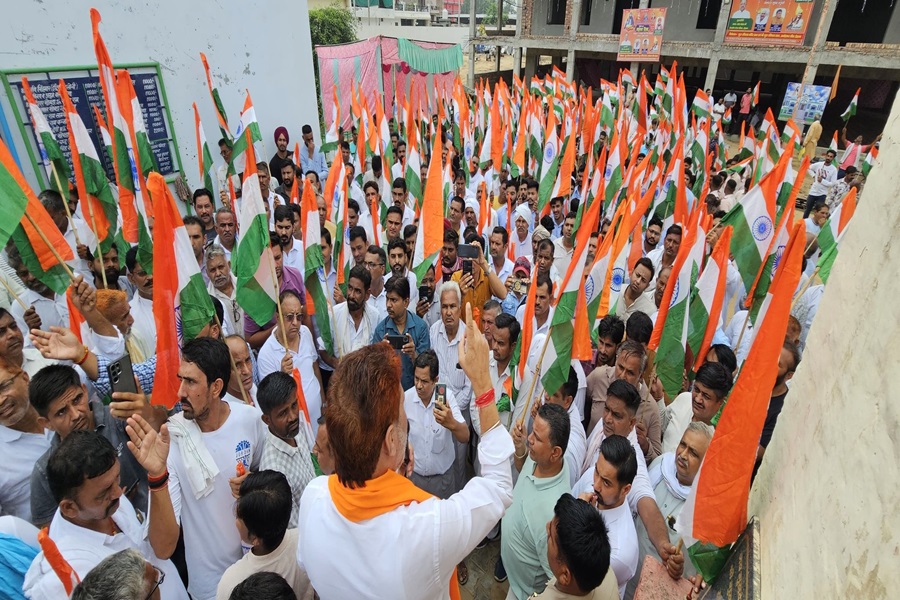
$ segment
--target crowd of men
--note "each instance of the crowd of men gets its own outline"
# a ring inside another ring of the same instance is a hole
[[[391,179],[390,206],[381,220],[381,158],[364,167],[361,187],[354,178],[348,138],[333,158],[349,166],[346,286],[338,285],[333,245],[337,235],[321,192],[330,162],[305,125],[299,166],[288,151],[289,131],[277,128],[273,160],[257,164],[279,289],[280,317],[259,325],[239,306],[232,262],[240,234],[228,194],[198,188],[183,223],[217,314],[182,350],[175,409],[153,394],[156,344],[152,276],[141,266],[136,249],[97,253],[76,196],[43,190],[39,199],[74,250],[76,279],[68,296],[59,296],[33,276],[12,244],[0,259],[6,293],[0,293],[0,449],[8,460],[0,478],[0,546],[23,558],[26,570],[5,581],[29,598],[256,598],[445,597],[469,579],[466,558],[473,549],[497,542],[496,581],[508,581],[510,598],[631,598],[647,556],[660,560],[673,578],[697,574],[673,529],[713,435],[716,421],[748,350],[742,284],[733,263],[719,329],[703,364],[674,397],[663,394],[648,347],[683,229],[650,219],[615,310],[599,321],[592,361],[572,361],[567,380],[557,389],[543,389],[536,354],[549,332],[562,277],[573,259],[579,192],[551,199],[547,217],[537,211],[538,181],[501,172],[499,196],[482,197],[480,169],[454,161],[454,184],[444,224],[441,258],[419,279],[411,269],[418,223],[400,167]],[[299,206],[288,201],[295,181],[314,190],[319,204],[324,281],[332,311],[333,351],[327,351],[308,312]],[[798,300],[783,350],[757,460],[766,452],[824,287],[812,284]],[[715,173],[706,202],[716,221],[742,198],[750,173]],[[817,168],[808,208],[811,229],[827,219],[833,154]],[[109,366],[128,353],[138,392],[119,391]],[[531,354],[514,360],[532,294]],[[312,432],[305,432],[293,370],[298,371]],[[70,311],[80,312],[88,328],[81,338],[69,329]],[[491,202],[490,225],[478,233],[480,203]],[[609,222],[591,234],[590,263]],[[394,157],[404,158],[405,140],[393,133]],[[38,544],[38,528],[45,527],[51,546]],[[219,146],[227,162],[232,149],[224,139]],[[394,481],[397,470],[416,490]]]

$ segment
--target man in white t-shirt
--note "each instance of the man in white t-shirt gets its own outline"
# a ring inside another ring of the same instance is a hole
[[[257,410],[253,407],[226,402],[223,398],[231,375],[228,347],[223,341],[207,338],[197,338],[186,343],[182,349],[182,359],[178,374],[181,383],[178,394],[183,410],[169,419],[168,428],[172,438],[172,447],[168,458],[169,488],[176,517],[182,525],[189,578],[189,592],[196,600],[212,600],[216,595],[216,588],[225,570],[242,556],[240,535],[235,527],[233,510],[234,496],[248,473],[257,469],[264,448],[265,428]]]

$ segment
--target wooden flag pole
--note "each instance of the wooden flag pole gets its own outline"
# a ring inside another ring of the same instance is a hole
[[[552,330],[552,326],[548,331],[538,358],[537,367],[534,378],[531,383],[526,400],[526,404],[522,413],[517,421],[517,425],[522,425],[528,413],[537,381],[540,377],[543,358],[550,340]]]
[[[817,265],[811,275],[807,281],[801,288],[796,295],[791,305],[791,311],[794,307],[803,295],[808,289],[811,285],[817,276],[820,270],[819,264]]]
[[[20,297],[12,288],[7,281],[5,277],[0,277],[0,282],[7,291],[18,303],[22,307],[25,312],[30,308],[26,304]]]
[[[67,198],[63,197],[63,204],[66,214],[75,237],[76,245],[81,245],[78,233],[74,223],[73,217],[68,204]],[[67,189],[62,186],[61,181],[56,168],[55,163],[51,162],[52,173],[55,181],[60,190]],[[60,193],[62,196],[62,191]]]
[[[276,302],[276,306],[280,331],[282,332],[283,340],[282,344],[287,352],[289,351],[287,343],[286,332],[283,313],[280,303],[280,291],[274,261],[274,257],[269,262],[272,277],[277,289]]]
[[[72,281],[74,281],[75,277],[70,267],[62,258],[58,251],[50,242],[46,235],[31,215],[26,211],[24,215],[35,229],[43,241],[47,246],[56,259],[63,268]]]

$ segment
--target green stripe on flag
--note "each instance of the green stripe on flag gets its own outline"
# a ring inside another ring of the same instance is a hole
[[[255,215],[250,225],[242,234],[233,262],[238,283],[236,298],[238,303],[257,325],[261,326],[269,322],[272,318],[276,309],[275,302],[261,285],[255,276],[261,265],[263,254],[270,242],[265,213]]]
[[[32,275],[58,294],[65,294],[71,280],[63,266],[57,263],[45,272],[42,268],[40,262],[33,249],[27,235],[21,225],[17,225],[11,236],[24,264]]]

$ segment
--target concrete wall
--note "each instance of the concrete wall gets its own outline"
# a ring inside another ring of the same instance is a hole
[[[591,21],[589,25],[580,25],[579,32],[583,33],[606,34],[611,34],[615,8],[615,2],[611,0],[582,0],[582,2],[592,2],[592,6]]]
[[[6,15],[0,38],[0,52],[3,68],[44,68],[95,64],[89,9],[96,6],[102,15],[101,31],[114,63],[159,61],[183,165],[192,186],[199,185],[192,104],[196,101],[211,145],[219,138],[216,115],[207,88],[199,53],[205,51],[232,127],[236,127],[247,89],[251,92],[268,154],[274,154],[273,130],[281,124],[288,128],[292,141],[299,141],[302,124],[318,122],[307,6],[307,0],[280,4],[275,22],[271,11],[221,3],[214,0],[156,0],[150,3],[124,3],[114,0],[76,0],[48,3],[37,0],[19,0]],[[278,35],[274,42],[275,23],[289,24],[289,35]],[[27,154],[21,140],[14,139],[21,159],[27,162]],[[4,114],[12,118],[7,99],[2,97]],[[36,184],[30,165],[25,165],[26,174]],[[212,153],[218,158],[217,147]]]
[[[900,404],[896,392],[900,362],[900,325],[895,299],[900,298],[900,247],[893,238],[900,225],[900,205],[895,201],[900,179],[900,104],[895,101],[881,144],[881,153],[849,229],[808,339],[806,349],[751,494],[750,512],[760,517],[762,528],[762,598],[864,598],[868,600],[896,598],[900,585],[900,427]]]
[[[696,29],[697,19],[702,6],[701,0],[691,0],[686,2],[682,0],[660,0],[651,2],[652,8],[667,8],[666,15],[664,37],[664,41],[685,41],[712,42],[716,34],[714,29]],[[726,10],[730,8],[730,4],[725,6]]]
[[[888,44],[900,44],[900,11],[894,9],[886,31],[883,43]]]

